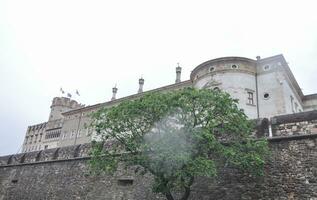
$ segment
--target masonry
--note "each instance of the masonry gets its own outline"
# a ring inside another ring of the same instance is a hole
[[[124,200],[129,199],[141,200],[164,199],[164,197],[151,192],[150,186],[152,179],[151,175],[139,176],[130,171],[121,169],[112,176],[108,175],[93,176],[89,174],[89,168],[88,164],[90,144],[79,145],[6,156],[0,158],[0,200],[17,199],[98,199]],[[272,153],[265,167],[265,175],[259,178],[255,178],[249,175],[241,173],[234,169],[224,169],[220,171],[216,179],[197,177],[192,189],[190,199],[206,200],[211,199],[302,199],[317,200],[317,134],[316,130],[317,126],[317,111],[308,112],[276,117],[269,119],[272,123],[273,137],[268,139]],[[279,136],[281,132],[286,133]],[[296,132],[291,132],[292,128]]]

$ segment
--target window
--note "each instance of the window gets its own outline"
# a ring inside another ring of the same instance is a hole
[[[269,93],[264,93],[263,97],[264,97],[265,100],[269,99],[270,96]]]
[[[265,65],[264,67],[263,65],[263,70],[266,71],[268,71],[270,69],[270,65]]]
[[[75,132],[74,129],[71,133],[70,138],[73,138],[75,136]]]
[[[48,149],[48,145],[46,145],[45,144],[44,149]]]
[[[251,91],[247,92],[248,94],[248,104],[254,105],[254,96],[253,92],[249,92]]]
[[[237,69],[238,67],[238,66],[234,64],[230,67],[233,69]]]
[[[210,72],[214,71],[215,69],[212,65],[209,69]]]

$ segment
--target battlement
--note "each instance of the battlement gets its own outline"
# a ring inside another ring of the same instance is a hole
[[[35,151],[26,153],[22,153],[13,155],[9,155],[0,157],[0,167],[3,166],[24,165],[24,164],[41,163],[45,162],[56,161],[78,159],[88,158],[89,156],[89,151],[91,147],[91,143],[86,143],[88,144],[77,145],[59,148],[49,149],[39,151]]]
[[[71,98],[63,97],[55,97],[55,99],[54,97],[51,105],[51,108],[57,106],[67,107],[71,109],[75,109],[84,107],[84,105],[79,103],[75,100],[69,99]]]
[[[45,130],[47,123],[48,122],[44,122],[44,123],[37,124],[29,126],[28,127],[28,132],[32,131],[41,130]]]

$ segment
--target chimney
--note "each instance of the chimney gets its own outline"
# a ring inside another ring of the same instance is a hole
[[[143,91],[144,79],[141,77],[139,80],[139,86],[138,93],[142,93]]]
[[[256,56],[256,59],[259,60],[262,58],[260,56]]]
[[[181,69],[182,69],[179,65],[179,63],[177,63],[178,66],[176,68],[176,78],[175,83],[177,83],[181,82]]]
[[[112,88],[112,92],[113,94],[111,100],[115,100],[116,98],[116,94],[118,90],[116,86]]]

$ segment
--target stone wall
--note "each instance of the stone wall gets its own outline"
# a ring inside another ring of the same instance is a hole
[[[269,131],[269,123],[272,128],[273,137],[268,139],[272,153],[265,167],[265,175],[259,178],[255,178],[247,174],[243,174],[235,169],[226,168],[219,172],[216,179],[197,177],[192,189],[190,199],[206,200],[212,199],[302,199],[317,200],[317,110],[289,115],[284,115],[255,121],[256,127],[255,135],[259,137],[267,136]],[[119,200],[134,199],[138,200],[157,199],[165,199],[162,195],[152,194],[150,186],[153,179],[150,175],[140,176],[136,175],[130,170],[121,169],[111,176],[107,175],[94,176],[90,174],[88,165],[90,144],[78,145],[0,157],[0,200],[19,199],[110,199]]]
[[[0,157],[0,200],[37,199],[107,199],[122,200],[131,199],[140,200],[165,199],[162,196],[153,194],[150,187],[152,179],[151,175],[137,176],[130,171],[124,170],[120,170],[112,176],[100,175],[102,176],[90,176],[87,163],[90,145],[88,144],[46,150],[11,156]],[[316,134],[282,137],[269,138],[269,144],[272,151],[272,155],[265,168],[265,175],[258,179],[239,172],[234,169],[225,169],[219,173],[217,179],[211,179],[198,177],[194,183],[190,199],[208,200],[213,199],[301,199],[317,200],[317,134]]]
[[[272,118],[271,117],[272,130],[273,136],[287,136],[296,135],[313,134],[317,134],[317,110],[313,110],[313,111],[304,112],[286,115],[277,116]]]

